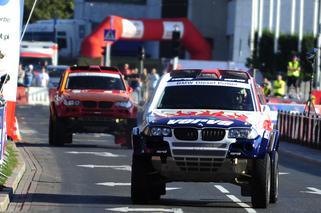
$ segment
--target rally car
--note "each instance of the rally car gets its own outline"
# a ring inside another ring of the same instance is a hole
[[[146,203],[152,200],[157,200],[166,193],[165,187],[166,183],[175,181],[194,182],[223,182],[235,184],[241,186],[241,195],[251,197],[253,207],[266,208],[269,203],[275,203],[278,198],[278,131],[274,129],[269,116],[269,110],[262,91],[250,74],[244,71],[228,70],[174,70],[161,79],[153,97],[148,103],[143,116],[144,120],[139,126],[134,128],[132,141],[133,145],[131,186],[131,198],[133,203]]]
[[[57,146],[61,146],[65,143],[72,143],[72,139],[73,133],[106,133],[115,135],[115,142],[126,146],[131,146],[131,133],[132,129],[136,124],[137,106],[131,98],[132,89],[127,85],[118,69],[112,67],[94,66],[74,66],[65,71],[58,85],[57,92],[50,101],[49,138],[49,144]]]

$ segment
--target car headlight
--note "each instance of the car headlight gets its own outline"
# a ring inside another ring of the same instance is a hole
[[[67,106],[79,106],[80,105],[80,101],[78,100],[65,100],[67,99],[63,100],[64,105]]]
[[[162,127],[151,127],[149,130],[149,135],[152,136],[160,136],[169,137],[171,136],[172,132],[170,128]]]
[[[132,106],[132,105],[131,101],[126,101],[124,102],[116,102],[115,101],[114,106],[126,108],[131,108]]]
[[[258,135],[257,131],[255,129],[251,128],[231,128],[233,129],[229,129],[228,134],[228,138],[247,139],[255,139]]]

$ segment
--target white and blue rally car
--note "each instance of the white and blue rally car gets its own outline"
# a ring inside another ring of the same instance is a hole
[[[248,72],[233,70],[173,70],[162,78],[153,96],[148,103],[143,114],[143,121],[139,126],[133,129],[132,142],[133,150],[131,188],[131,198],[134,203],[146,203],[152,200],[157,200],[166,193],[166,183],[175,181],[196,182],[223,182],[235,184],[241,186],[241,195],[251,197],[253,207],[260,208],[266,208],[269,203],[276,203],[278,196],[278,131],[274,129],[269,116],[269,108],[266,104],[264,96],[261,89],[255,82]]]

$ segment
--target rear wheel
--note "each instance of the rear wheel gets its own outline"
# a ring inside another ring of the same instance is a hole
[[[270,203],[276,203],[278,199],[278,195],[279,177],[279,172],[278,157],[278,153],[276,150],[275,152],[271,162],[271,184],[270,199]]]
[[[258,159],[254,160],[253,165],[251,184],[252,194],[251,193],[251,198],[252,204],[254,208],[267,208],[268,205],[270,200],[271,175],[271,163],[269,155],[267,153],[263,159]]]

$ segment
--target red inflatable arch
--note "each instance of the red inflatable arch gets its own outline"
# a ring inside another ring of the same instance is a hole
[[[195,27],[188,19],[184,18],[153,19],[127,19],[117,16],[108,16],[99,26],[95,31],[85,38],[81,45],[81,56],[93,58],[101,57],[102,47],[106,45],[104,38],[104,29],[112,29],[116,30],[115,40],[138,40],[142,41],[163,40],[171,40],[173,30],[180,31],[182,44],[186,48],[190,54],[192,59],[199,60],[212,60],[212,51],[211,47],[208,43]]]

